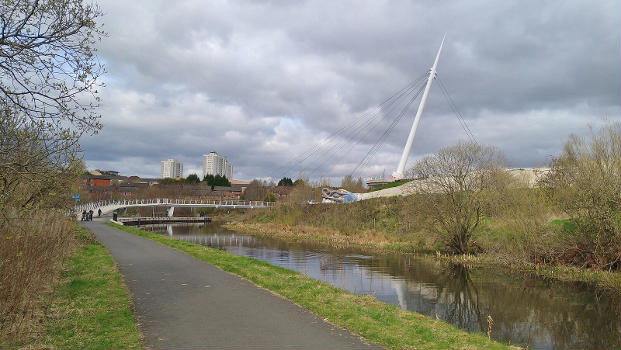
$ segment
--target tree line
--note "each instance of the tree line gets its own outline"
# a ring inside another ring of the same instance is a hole
[[[181,178],[181,179],[166,178],[161,180],[159,184],[197,184],[204,183],[211,187],[212,191],[216,185],[217,186],[230,187],[231,183],[227,177],[222,175],[215,175],[209,174],[205,175],[201,181],[197,174],[189,174],[185,179]]]

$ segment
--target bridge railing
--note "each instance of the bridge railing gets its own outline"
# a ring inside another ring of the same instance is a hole
[[[201,199],[197,200],[191,199],[151,198],[145,199],[134,199],[112,200],[105,200],[85,203],[75,206],[76,212],[81,212],[85,210],[95,210],[99,208],[110,206],[116,206],[120,207],[129,206],[142,206],[155,205],[172,206],[179,205],[184,206],[188,205],[197,206],[203,205],[210,206],[225,206],[227,207],[242,206],[258,208],[275,206],[274,202],[253,201],[237,200],[211,200]]]

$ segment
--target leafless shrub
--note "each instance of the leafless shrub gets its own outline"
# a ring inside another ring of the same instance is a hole
[[[553,161],[550,173],[542,180],[541,185],[549,190],[549,194],[563,210],[573,218],[576,228],[573,236],[568,238],[574,241],[574,246],[569,258],[575,263],[603,268],[619,268],[621,264],[621,235],[620,231],[621,209],[621,123],[611,123],[597,131],[592,130],[589,139],[571,135],[558,159]]]
[[[494,323],[493,319],[490,314],[489,316],[488,314],[487,318],[487,322],[488,326],[487,331],[488,339],[491,339],[492,327],[493,329]]]
[[[491,217],[487,224],[487,230],[478,233],[477,241],[481,243],[482,247],[487,253],[514,261],[532,262],[535,255],[543,249],[549,251],[558,247],[554,243],[554,230],[550,230],[549,222],[559,216],[559,210],[541,189],[531,188],[519,183],[512,183],[512,187],[498,193],[502,197],[487,203],[486,213]]]

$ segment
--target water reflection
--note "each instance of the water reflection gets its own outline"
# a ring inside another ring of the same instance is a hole
[[[621,344],[621,302],[617,296],[601,295],[591,289],[579,284],[561,283],[529,278],[518,279],[479,270],[470,271],[462,265],[445,266],[432,259],[396,254],[392,255],[368,256],[356,251],[331,251],[310,243],[293,243],[267,238],[260,238],[229,231],[213,224],[203,225],[152,225],[148,229],[192,242],[219,248],[235,254],[251,257],[294,270],[357,294],[373,294],[380,300],[397,305],[403,308],[439,318],[471,332],[487,332],[487,316],[493,317],[492,338],[537,349],[572,349],[581,348],[618,349]]]

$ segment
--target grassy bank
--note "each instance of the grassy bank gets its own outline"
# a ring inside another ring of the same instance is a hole
[[[232,228],[255,234],[278,237],[290,240],[309,240],[344,247],[356,247],[378,251],[397,251],[407,253],[441,253],[451,259],[468,259],[470,265],[488,266],[539,275],[565,281],[579,281],[589,283],[621,293],[621,273],[613,267],[605,268],[610,251],[620,250],[621,240],[611,245],[600,256],[589,242],[597,240],[597,235],[578,229],[575,219],[568,219],[566,214],[550,199],[548,193],[541,189],[516,188],[507,190],[498,196],[490,196],[481,210],[484,214],[472,234],[469,245],[476,257],[449,257],[454,234],[440,228],[434,217],[434,208],[429,196],[421,194],[370,199],[345,205],[321,205],[283,204],[267,210],[255,210],[233,219]]]
[[[114,227],[153,240],[182,251],[190,255],[219,267],[223,270],[236,274],[278,294],[321,316],[334,324],[348,329],[371,341],[393,349],[502,349],[517,348],[489,340],[485,335],[467,333],[439,320],[432,319],[426,316],[402,310],[395,306],[381,302],[371,296],[363,296],[353,295],[330,285],[307,277],[296,272],[253,259],[234,255],[220,250],[214,249],[129,227],[109,224]]]
[[[305,225],[292,225],[268,223],[257,223],[237,221],[232,221],[222,225],[229,229],[259,236],[272,237],[294,242],[314,242],[336,248],[354,248],[364,250],[375,253],[382,252],[398,252],[405,253],[428,252],[434,252],[430,245],[413,243],[407,239],[381,232],[368,230],[357,234],[345,233],[341,231],[328,228]]]
[[[398,236],[385,234],[380,232],[365,231],[358,234],[347,234],[337,230],[318,227],[299,225],[294,226],[282,224],[238,222],[224,224],[228,228],[237,231],[259,236],[272,237],[295,242],[312,242],[335,248],[355,248],[370,254],[391,252],[406,253],[426,253],[447,262],[460,263],[470,267],[492,269],[509,274],[524,273],[566,282],[585,282],[604,290],[612,291],[621,295],[621,273],[579,268],[572,266],[555,266],[531,263],[518,259],[512,259],[502,254],[456,255],[439,254],[434,251],[432,255],[429,247],[423,247],[415,245],[405,239],[399,240]]]
[[[77,225],[75,229],[73,251],[63,262],[61,268],[52,279],[50,288],[44,295],[40,295],[28,311],[37,316],[36,322],[31,322],[29,331],[17,338],[5,337],[0,341],[1,348],[17,348],[44,349],[54,348],[71,349],[140,349],[140,336],[135,318],[131,309],[130,297],[119,272],[114,262],[103,245],[95,240],[89,232]]]
[[[74,349],[141,349],[137,323],[131,308],[130,296],[115,263],[103,245],[97,241],[84,229],[78,226],[77,231],[83,244],[75,254],[71,256],[65,267],[43,327],[45,337],[42,343],[52,345],[57,348]]]
[[[470,267],[491,269],[510,274],[523,273],[531,274],[535,276],[566,282],[582,282],[593,286],[599,289],[615,293],[621,296],[621,273],[591,269],[580,268],[573,266],[558,266],[530,263],[517,260],[511,260],[497,255],[487,254],[482,254],[477,256],[471,255],[459,255],[455,256],[447,255],[442,255],[440,258],[447,261],[463,264]]]

